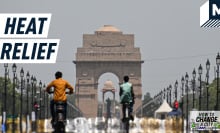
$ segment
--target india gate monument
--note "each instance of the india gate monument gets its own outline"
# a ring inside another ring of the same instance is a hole
[[[142,89],[141,70],[141,66],[143,62],[141,58],[140,48],[134,47],[134,34],[123,34],[123,32],[115,27],[110,25],[104,25],[104,26],[95,31],[94,34],[83,34],[83,42],[82,47],[77,48],[76,58],[73,62],[75,63],[76,67],[76,92],[75,90],[76,96],[76,104],[82,112],[84,117],[96,117],[98,108],[98,81],[101,75],[108,72],[115,74],[119,80],[118,84],[122,84],[124,75],[128,75],[130,78],[129,82],[133,83],[133,87],[136,98],[135,100],[134,111],[142,104]],[[119,87],[116,95],[119,95]]]

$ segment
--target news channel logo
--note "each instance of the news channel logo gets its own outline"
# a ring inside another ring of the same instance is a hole
[[[190,111],[190,129],[193,131],[220,131],[220,111]]]
[[[220,27],[220,0],[209,0],[203,4],[200,8],[200,27]]]

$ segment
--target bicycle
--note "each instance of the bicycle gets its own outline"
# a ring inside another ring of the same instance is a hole
[[[130,109],[130,104],[128,103],[124,103],[125,109],[125,113],[124,111],[125,115],[125,116],[123,120],[122,119],[124,130],[127,132],[125,133],[129,133],[129,128],[130,124],[129,123],[131,114]]]

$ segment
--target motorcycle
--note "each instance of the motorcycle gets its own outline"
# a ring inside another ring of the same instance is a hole
[[[54,132],[52,133],[65,133],[66,121],[66,119],[64,115],[65,114],[65,110],[66,102],[60,101],[54,101],[54,112],[55,116],[54,121],[51,122],[52,126],[54,130]],[[49,94],[51,94],[54,92],[49,92]],[[66,94],[69,94],[67,91]]]
[[[54,133],[65,133],[66,120],[64,116],[65,107],[64,107],[66,103],[64,102],[59,101],[54,103],[55,107],[55,117],[52,127],[53,125],[54,131]]]

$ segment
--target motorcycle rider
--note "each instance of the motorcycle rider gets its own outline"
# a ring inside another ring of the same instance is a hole
[[[134,120],[134,118],[131,114],[133,111],[134,100],[135,96],[134,97],[133,87],[131,83],[129,83],[129,78],[128,76],[124,76],[124,82],[121,86],[120,84],[120,89],[119,93],[120,97],[120,101],[122,105],[122,110],[123,116],[122,121],[124,121],[125,117],[125,113],[126,107],[125,103],[129,103],[129,107],[130,113],[129,111],[130,117],[131,118],[129,119]]]
[[[65,103],[64,106],[64,119],[66,119],[66,115],[67,105],[66,89],[69,89],[69,94],[72,94],[74,89],[67,81],[62,78],[62,72],[58,71],[55,74],[55,80],[52,81],[47,85],[46,90],[49,94],[50,92],[50,88],[54,87],[53,98],[50,103],[51,114],[52,118],[51,123],[53,123],[55,118],[54,107],[55,102],[61,101]]]

